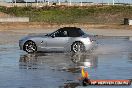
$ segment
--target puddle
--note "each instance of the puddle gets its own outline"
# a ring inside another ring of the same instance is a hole
[[[98,47],[96,49],[89,53],[76,54],[64,53],[43,53],[31,54],[27,54],[24,52],[19,50],[19,47],[15,44],[5,44],[0,45],[0,51],[1,49],[0,56],[0,79],[1,77],[0,84],[0,88],[44,88],[42,87],[49,88],[80,88],[82,87],[79,80],[77,79],[81,76],[80,71],[82,66],[84,66],[86,71],[88,71],[90,76],[90,79],[132,79],[132,68],[131,70],[132,64],[132,41],[127,37],[98,37],[97,36],[96,41],[98,43]],[[89,87],[91,88],[98,87],[96,86]],[[132,87],[131,85],[130,88]],[[114,87],[109,87],[112,88]]]
[[[20,56],[19,65],[20,69],[44,69],[42,68],[46,66],[43,65],[46,65],[53,70],[64,71],[71,72],[75,73],[78,72],[80,73],[80,67],[85,66],[86,68],[89,67],[96,68],[97,66],[97,57],[91,54],[92,55],[82,54],[77,54],[70,56],[67,54],[61,53],[60,55],[58,54],[59,55],[38,54],[28,54],[22,55]]]

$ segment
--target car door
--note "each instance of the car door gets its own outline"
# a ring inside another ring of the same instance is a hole
[[[52,36],[48,38],[47,41],[47,48],[53,51],[64,51],[64,49],[66,46],[68,42],[69,38],[67,35],[67,31],[61,30],[62,31],[59,30],[55,32],[51,35]]]

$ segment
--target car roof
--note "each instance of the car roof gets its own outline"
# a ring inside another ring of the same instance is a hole
[[[58,29],[60,30],[64,30],[62,31],[67,30],[65,31],[70,30],[72,30],[70,29],[75,30],[82,30],[80,28],[74,27],[65,27]]]

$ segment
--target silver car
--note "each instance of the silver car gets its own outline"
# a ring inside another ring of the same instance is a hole
[[[83,52],[91,49],[91,48],[93,44],[93,42],[91,38],[79,28],[73,27],[63,27],[65,28],[61,28],[54,32],[46,34],[32,35],[25,37],[20,40],[19,39],[19,43],[20,49],[26,51],[28,53],[34,53],[40,51],[48,52],[61,51],[59,52],[71,51],[75,53],[79,52]]]

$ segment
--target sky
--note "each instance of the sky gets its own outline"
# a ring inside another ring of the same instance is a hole
[[[112,3],[113,0],[82,0],[83,2],[89,2],[100,3],[104,2],[102,3]],[[132,3],[132,0],[115,0],[115,3]],[[81,0],[71,0],[73,2],[80,2]],[[49,0],[51,2],[58,1],[56,0]],[[2,0],[4,1],[12,1],[10,0]],[[26,0],[29,1],[36,1],[34,0]],[[66,0],[64,0],[59,0],[63,2]],[[40,1],[45,1],[43,0],[37,0]],[[71,1],[69,0],[67,0],[67,1]],[[1,0],[0,0],[0,1],[1,1]],[[48,1],[48,0],[47,0],[47,1]]]

